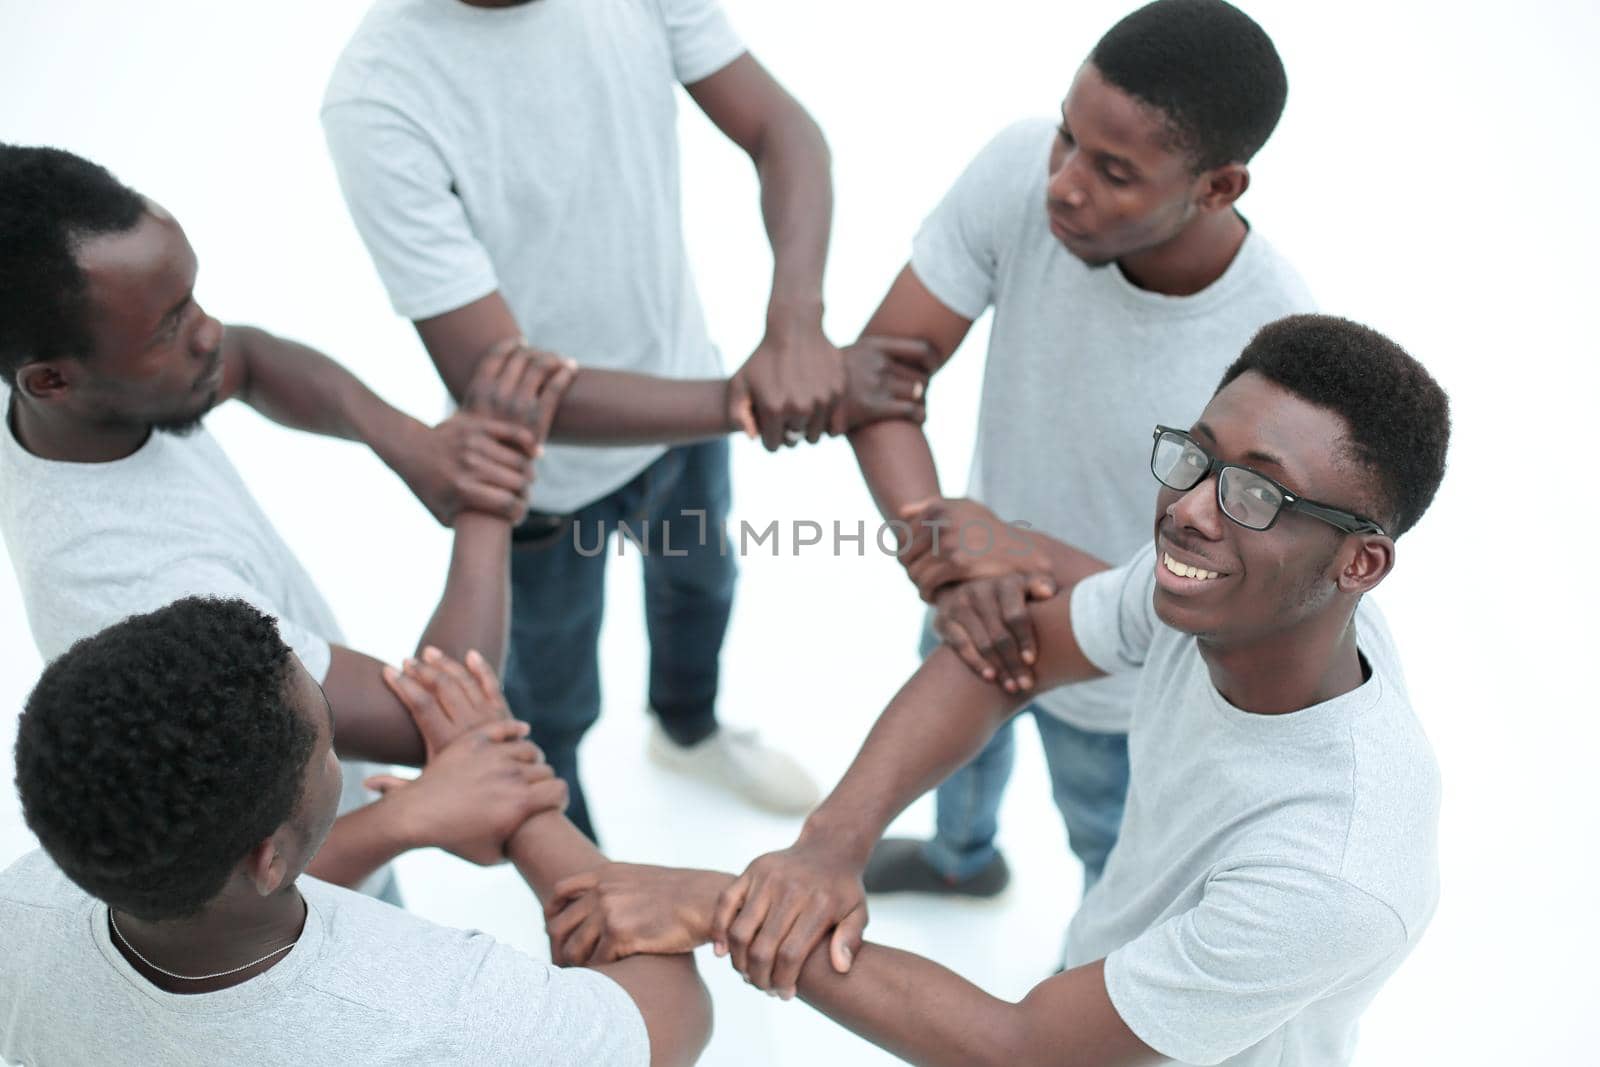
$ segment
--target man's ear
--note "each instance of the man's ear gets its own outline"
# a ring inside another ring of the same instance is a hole
[[[244,860],[245,873],[261,896],[269,896],[283,887],[289,868],[279,836],[285,831],[281,829],[254,847]]]
[[[25,364],[16,373],[17,388],[30,399],[48,403],[60,400],[71,387],[71,372],[63,367],[62,361],[52,360]]]
[[[1205,172],[1201,175],[1197,203],[1201,210],[1214,212],[1230,208],[1248,189],[1251,180],[1247,167],[1241,163],[1229,163]]]
[[[1352,537],[1354,548],[1339,555],[1340,567],[1338,582],[1341,591],[1359,594],[1371,593],[1394,568],[1396,548],[1392,538],[1379,534],[1368,534]]]

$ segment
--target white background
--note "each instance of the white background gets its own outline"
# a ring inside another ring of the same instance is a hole
[[[1594,487],[1577,425],[1595,421],[1595,59],[1600,9],[1588,2],[1306,5],[1284,1],[1246,5],[1276,39],[1291,79],[1282,126],[1258,159],[1243,211],[1300,267],[1325,309],[1374,324],[1422,358],[1453,396],[1456,429],[1449,476],[1430,515],[1400,543],[1400,566],[1381,594],[1444,773],[1442,907],[1419,948],[1366,1015],[1360,1063],[1578,1063],[1592,995],[1593,715]],[[224,320],[256,323],[325,348],[399,406],[431,419],[443,395],[408,325],[392,315],[340,201],[315,115],[326,74],[365,7],[363,0],[283,0],[261,3],[0,0],[0,140],[61,145],[101,162],[179,215],[201,257],[200,299]],[[1127,6],[1102,1],[726,0],[753,51],[811,108],[834,148],[837,206],[826,325],[838,340],[852,338],[907,255],[913,229],[975,150],[1010,120],[1053,113],[1081,57]],[[882,704],[913,667],[919,605],[890,559],[787,552],[747,559],[725,660],[724,712],[794,751],[826,783],[836,780]],[[240,408],[220,410],[209,423],[332,602],[355,647],[394,659],[409,651],[440,589],[448,541],[396,479],[360,447],[291,434]],[[733,868],[792,839],[797,822],[753,815],[643,762],[643,638],[636,561],[614,565],[604,646],[606,713],[586,746],[586,779],[605,844],[615,857]],[[871,936],[934,956],[999,994],[1017,997],[1050,970],[1079,884],[1048,795],[1035,737],[1028,727],[1001,831],[1017,883],[995,904],[876,904]],[[687,102],[683,117],[686,228],[712,332],[733,364],[758,340],[768,266],[749,164]],[[762,999],[706,954],[719,1020],[707,1064],[878,1063],[889,1059],[802,1007]],[[846,445],[771,457],[747,442],[735,446],[737,512],[753,522],[875,518]],[[508,869],[480,871],[434,853],[402,864],[413,909],[540,950],[538,912]],[[950,492],[963,487],[986,335],[982,323],[932,393],[930,432]],[[0,574],[0,768],[8,780],[14,716],[39,668],[9,569]],[[33,846],[9,789],[0,791],[0,866]],[[911,831],[931,824],[926,801],[904,818]]]

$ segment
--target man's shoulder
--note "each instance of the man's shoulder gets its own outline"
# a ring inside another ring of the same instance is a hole
[[[85,894],[69,879],[42,849],[35,849],[24,854],[0,872],[0,903],[66,910],[77,906],[87,899]]]
[[[1294,264],[1262,233],[1252,229],[1248,237],[1245,253],[1249,258],[1249,283],[1246,297],[1258,304],[1270,320],[1293,314],[1316,312],[1317,304],[1309,286]]]
[[[429,38],[440,31],[425,4],[410,0],[380,0],[369,9],[339,54],[324,91],[322,110],[341,104],[383,99],[390,103],[387,92],[377,92],[375,87],[391,88],[396,78],[402,77],[429,50]]]

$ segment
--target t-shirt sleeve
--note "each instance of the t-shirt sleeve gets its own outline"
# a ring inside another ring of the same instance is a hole
[[[281,640],[295,653],[311,676],[320,684],[325,681],[331,662],[331,645],[327,639],[284,615],[277,604],[244,576],[220,560],[199,557],[188,560],[182,568],[159,568],[162,578],[148,581],[135,591],[137,603],[128,602],[123,616],[153,611],[184,597],[201,596],[242,600],[275,619]]]
[[[1003,245],[1011,238],[1017,222],[1019,204],[1026,199],[1026,188],[1046,165],[1044,133],[1048,125],[1033,121],[1014,124],[995,137],[975,156],[914,237],[911,266],[919,280],[939,301],[964,318],[975,321],[993,301]],[[1042,201],[1035,207],[1042,213]]]
[[[1141,669],[1157,629],[1161,625],[1153,606],[1155,557],[1153,547],[1144,547],[1122,566],[1090,576],[1076,584],[1071,595],[1071,611],[1074,636],[1087,659],[1107,674],[1117,674]]]
[[[1109,997],[1122,1019],[1140,1039],[1165,1056],[1187,1063],[1216,1064],[1260,1042],[1312,1003],[1361,980],[1404,948],[1406,937],[1399,915],[1380,901],[1339,878],[1294,868],[1249,867],[1229,869],[1211,877],[1199,905],[1154,927],[1106,957],[1105,980]]]
[[[733,29],[718,0],[658,0],[670,47],[675,75],[680,84],[691,85],[724,68],[747,49]]]
[[[453,175],[431,139],[408,118],[391,107],[364,99],[328,105],[322,112],[322,125],[346,204],[397,313],[414,321],[457,309],[494,291],[499,284],[489,253],[474,233],[462,202],[452,189]]]
[[[579,1067],[647,1067],[650,1060],[648,1035],[641,1012],[619,984],[596,971],[580,968],[557,968],[498,943],[491,948],[472,977],[466,1046],[470,1063],[519,1063]]]

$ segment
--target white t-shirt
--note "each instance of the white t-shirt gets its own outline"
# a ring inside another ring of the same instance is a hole
[[[496,942],[486,934],[438,926],[391,906],[305,876],[297,882],[309,908],[297,944],[273,968],[233,988],[197,995],[171,994],[152,985],[128,963],[111,939],[106,905],[79,890],[43,853],[35,850],[0,874],[0,1059],[27,1065],[136,1063],[202,1067],[233,1063],[314,1067],[390,1064],[646,1065],[649,1061],[648,1035],[639,1009],[617,983],[593,970],[555,968]]]
[[[449,312],[499,289],[529,342],[591,366],[680,379],[721,377],[721,358],[709,338],[682,238],[675,86],[697,82],[729,64],[745,50],[714,0],[545,0],[502,9],[477,8],[455,0],[381,0],[366,17],[338,61],[323,100],[322,123],[348,207],[398,313],[413,320]],[[623,485],[662,453],[661,447],[590,448],[549,446],[537,466],[531,501],[536,509],[567,514]]]
[[[1135,1034],[1160,1053],[1182,1062],[1250,1067],[1324,1067],[1351,1062],[1361,1012],[1418,941],[1438,903],[1439,773],[1429,744],[1408,700],[1395,648],[1374,602],[1365,597],[1356,611],[1357,642],[1370,676],[1362,686],[1338,698],[1286,715],[1249,714],[1229,704],[1213,685],[1194,638],[1166,627],[1154,613],[1155,554],[1148,547],[1126,565],[1081,582],[1070,597],[1074,635],[1087,657],[1103,670],[1138,677],[1130,734],[1131,779],[1120,838],[1068,930],[1067,965],[1078,966],[1103,957],[1110,1000]]]
[[[343,644],[337,621],[305,571],[271,524],[214,438],[202,427],[186,438],[158,432],[128,458],[104,463],[56,462],[33,456],[17,442],[7,419],[0,427],[0,529],[15,572],[35,645],[47,663],[76,643],[129,616],[153,611],[188,595],[237,597],[276,618],[280,635],[319,683],[325,680],[331,661],[330,644]],[[378,770],[372,763],[344,762],[340,813],[360,807],[371,799],[361,782]],[[384,893],[394,875],[386,866],[361,885],[364,892]],[[0,387],[0,412],[9,412],[11,393]]]
[[[1260,327],[1288,314],[1313,310],[1311,297],[1295,270],[1254,230],[1221,277],[1196,295],[1173,297],[1138,289],[1113,265],[1091,269],[1065,249],[1049,231],[1045,211],[1048,160],[1056,127],[1048,120],[1030,120],[1008,127],[978,154],[922,227],[913,244],[912,269],[932,294],[957,314],[975,320],[991,305],[994,310],[969,493],[1008,521],[1025,520],[1038,530],[1110,562],[1123,560],[1153,535],[1155,483],[1149,471],[1150,433],[1157,423],[1186,426],[1205,408],[1223,373]],[[1124,732],[1133,686],[1128,679],[1110,678],[1041,695],[1039,705],[1083,730]]]

